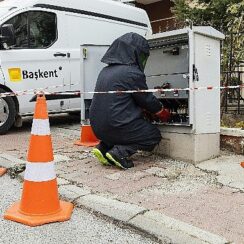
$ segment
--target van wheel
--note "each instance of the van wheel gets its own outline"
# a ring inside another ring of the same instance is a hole
[[[16,109],[14,101],[12,97],[5,97],[1,98],[0,96],[0,135],[2,135],[6,133],[13,125],[15,121],[16,111]],[[4,93],[6,92],[5,90],[0,88],[0,93]]]

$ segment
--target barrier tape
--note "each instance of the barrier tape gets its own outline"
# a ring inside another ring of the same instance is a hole
[[[0,99],[1,97],[16,96],[29,95],[46,94],[45,90],[57,88],[71,86],[78,85],[80,84],[63,84],[61,85],[49,86],[44,88],[40,88],[30,89],[22,91],[11,92],[1,93],[0,94]],[[53,94],[56,92],[52,93]]]
[[[0,93],[0,98],[11,96],[35,95],[43,94],[46,95],[71,95],[92,94],[122,94],[143,93],[154,93],[158,92],[162,93],[167,92],[172,92],[177,93],[180,91],[185,91],[206,90],[212,90],[217,89],[224,90],[235,89],[239,89],[244,88],[244,85],[228,86],[215,87],[215,86],[200,87],[188,88],[172,88],[170,89],[158,88],[143,90],[126,90],[106,91],[101,91],[95,92],[97,91],[77,92],[51,92],[45,91],[52,88],[56,88],[69,86],[71,85],[58,85],[56,86],[52,86],[44,88],[40,88],[27,90],[15,92]],[[78,85],[76,84],[71,84],[74,85]]]

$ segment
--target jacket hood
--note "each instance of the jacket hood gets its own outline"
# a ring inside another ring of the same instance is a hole
[[[124,35],[116,39],[112,44],[103,57],[101,61],[109,65],[114,64],[136,65],[140,66],[139,67],[142,71],[144,70],[144,66],[142,61],[140,57],[143,56],[149,57],[149,45],[146,39],[140,35],[136,33],[131,32]]]

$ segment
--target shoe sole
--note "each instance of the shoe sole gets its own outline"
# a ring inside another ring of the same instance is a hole
[[[92,150],[93,155],[99,160],[100,164],[105,165],[103,166],[108,166],[110,165],[108,161],[103,155],[101,151],[98,149],[96,148]]]
[[[128,169],[126,168],[113,158],[113,157],[110,153],[106,153],[106,157],[110,160],[118,167],[124,169]]]

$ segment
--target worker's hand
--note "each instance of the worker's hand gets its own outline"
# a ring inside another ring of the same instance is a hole
[[[170,120],[171,116],[171,115],[168,109],[166,109],[162,108],[159,112],[155,114],[160,120],[162,122],[168,122]]]

